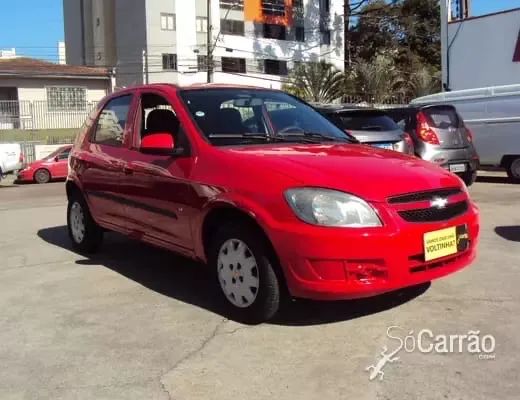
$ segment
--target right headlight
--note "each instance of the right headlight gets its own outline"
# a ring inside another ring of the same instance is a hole
[[[334,227],[349,227],[353,228],[374,227],[382,226],[381,221],[374,210],[367,202],[360,198],[346,193],[330,189],[312,188],[296,188],[285,191],[285,197],[292,209],[299,218],[308,223],[316,225]]]

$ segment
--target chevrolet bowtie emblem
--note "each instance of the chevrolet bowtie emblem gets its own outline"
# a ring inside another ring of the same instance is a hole
[[[431,207],[437,208],[438,209],[442,209],[446,207],[448,203],[448,199],[439,197],[435,197],[430,203]]]

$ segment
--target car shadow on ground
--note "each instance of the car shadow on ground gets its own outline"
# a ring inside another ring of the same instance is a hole
[[[520,242],[520,226],[499,226],[495,228],[495,233],[501,237],[507,240],[511,241]]]
[[[506,184],[513,184],[513,182],[506,176],[478,176],[476,182],[483,183]]]
[[[174,254],[165,250],[155,248],[113,233],[107,233],[102,249],[98,254],[90,255],[86,259],[77,260],[76,264],[82,267],[93,265],[102,265],[152,290],[177,300],[197,306],[228,318],[227,308],[220,296],[216,283],[204,265]],[[344,321],[384,311],[401,305],[421,295],[429,289],[430,283],[429,283],[366,299],[330,302],[321,302],[298,299],[287,304],[271,323],[279,325],[304,326]],[[38,236],[46,242],[72,251],[65,225],[38,230]]]

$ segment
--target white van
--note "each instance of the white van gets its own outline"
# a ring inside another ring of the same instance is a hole
[[[4,144],[0,143],[0,181],[3,175],[14,172],[21,169],[23,165],[23,155],[22,150],[20,144],[16,143],[10,143]]]
[[[411,104],[435,104],[440,103],[454,105],[459,113],[473,133],[475,146],[480,158],[481,166],[504,167],[511,179],[520,182],[520,85],[509,85],[456,91],[440,93],[415,99]]]

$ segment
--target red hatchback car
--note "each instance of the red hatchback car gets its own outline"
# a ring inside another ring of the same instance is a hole
[[[68,158],[72,147],[71,145],[61,147],[44,158],[33,162],[24,167],[18,172],[17,181],[22,182],[36,182],[41,184],[50,182],[51,180],[58,179],[63,179],[67,177],[68,171]]]
[[[215,275],[215,282],[235,317],[257,322],[271,318],[277,311],[283,296],[328,300],[366,297],[433,280],[465,267],[475,258],[479,231],[478,211],[461,179],[433,164],[394,152],[353,144],[343,132],[301,100],[280,91],[223,85],[200,85],[184,88],[163,84],[126,89],[104,99],[90,117],[72,149],[67,183],[69,235],[76,249],[85,252],[97,250],[105,230],[113,230],[204,262]]]

